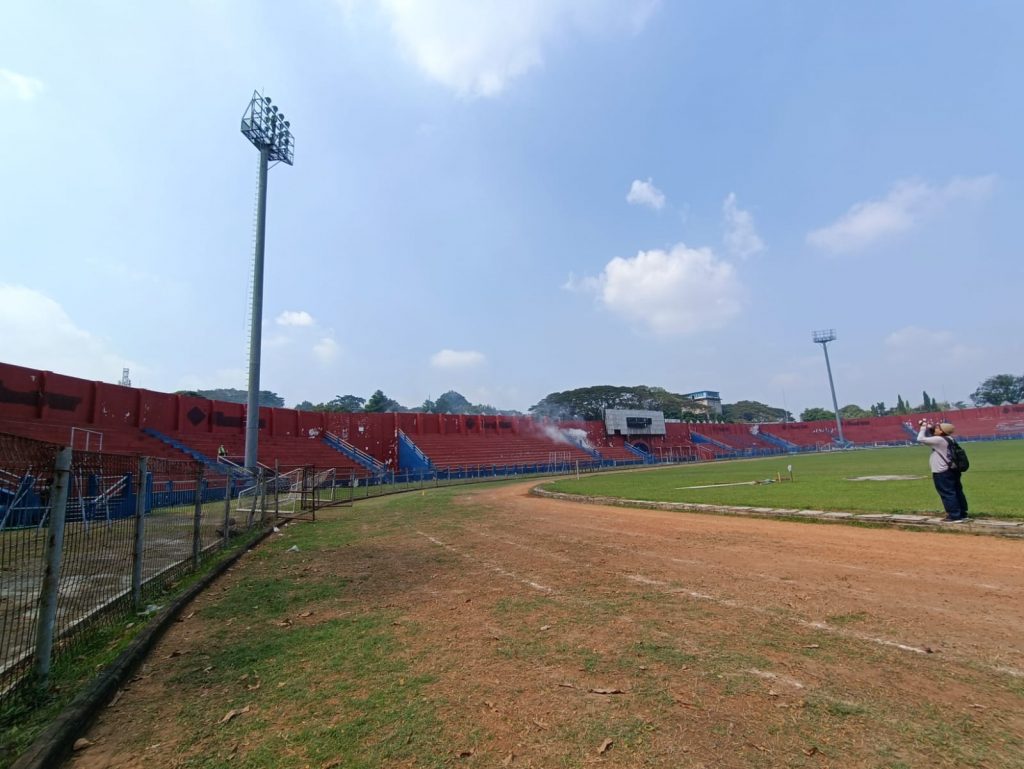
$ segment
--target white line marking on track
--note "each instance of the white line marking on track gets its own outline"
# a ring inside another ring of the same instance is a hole
[[[830,634],[867,641],[873,643],[919,654],[927,654],[932,653],[927,649],[913,646],[899,642],[877,637],[862,633],[840,629],[823,622],[815,622],[799,621],[799,624],[815,629],[822,630]]]
[[[626,578],[643,584],[656,585],[667,585],[668,583],[658,580],[652,579],[636,574],[626,574]]]
[[[754,668],[745,671],[751,674],[764,679],[781,682],[797,689],[802,689],[806,688],[805,684],[792,677],[785,675],[761,670]]]
[[[836,636],[855,639],[920,654],[930,654],[929,650],[900,642],[834,627],[824,622],[793,619],[794,624],[822,631]],[[726,599],[701,592],[683,589],[671,589],[664,591],[668,594],[682,595],[695,599],[778,618],[776,614],[761,607],[746,604],[730,599]],[[622,574],[627,579],[644,584],[659,585],[667,585],[668,583],[637,574]],[[1016,676],[1024,675],[1010,668],[992,668]]]
[[[550,594],[554,592],[553,588],[548,587],[523,577],[511,572],[496,564],[485,561],[478,561],[490,570],[503,576],[513,579],[526,585],[536,590]],[[417,534],[424,537],[435,544],[459,555],[469,560],[479,560],[455,547],[423,532],[416,530]]]

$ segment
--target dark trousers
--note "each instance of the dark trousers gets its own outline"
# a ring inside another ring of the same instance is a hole
[[[966,516],[968,511],[968,504],[962,486],[960,473],[950,470],[937,473],[933,473],[933,482],[942,502],[945,511],[948,517],[957,518]]]

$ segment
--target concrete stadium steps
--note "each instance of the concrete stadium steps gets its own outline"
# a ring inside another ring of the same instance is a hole
[[[699,434],[738,450],[756,450],[777,451],[779,447],[751,432],[751,424],[700,424],[694,428]]]
[[[257,449],[258,461],[265,466],[273,468],[276,462],[284,469],[311,465],[319,469],[334,468],[347,475],[352,470],[359,477],[366,476],[366,469],[343,453],[330,447],[319,438],[299,437],[271,437],[260,434]],[[199,433],[177,432],[167,436],[208,457],[212,461],[216,461],[220,445],[224,446],[229,460],[237,464],[243,464],[245,451],[245,436],[237,434]]]
[[[552,454],[557,454],[560,461],[567,456],[569,461],[592,462],[594,458],[574,445],[554,441],[542,435],[507,435],[495,436],[475,434],[427,434],[410,437],[436,468],[460,467],[546,465],[552,461]]]
[[[625,447],[624,442],[616,443],[613,439],[609,445],[599,444],[593,444],[603,459],[609,459],[619,461],[635,462],[641,458]],[[623,441],[620,437],[618,440]]]
[[[125,454],[157,457],[176,460],[192,460],[188,455],[162,442],[151,437],[134,427],[98,429],[92,426],[83,426],[37,420],[13,420],[0,418],[0,431],[20,436],[63,446],[71,445],[72,427],[90,431],[88,450],[94,452],[101,451],[96,433],[102,434],[102,451],[106,453]],[[77,451],[86,451],[85,436],[80,436],[76,433],[73,449]]]
[[[854,443],[863,445],[906,443],[911,439],[909,434],[900,423],[877,424],[866,420],[852,420],[848,422],[843,420],[843,433],[845,439]]]
[[[835,423],[817,422],[809,423],[783,423],[762,425],[761,431],[779,438],[802,448],[810,448],[831,445],[835,436]]]
[[[1024,434],[1024,405],[1013,404],[983,409],[958,411],[942,413],[909,415],[906,419],[911,421],[915,429],[919,419],[925,417],[935,422],[948,421],[954,424],[957,438],[1004,438],[1008,436],[1018,436]]]

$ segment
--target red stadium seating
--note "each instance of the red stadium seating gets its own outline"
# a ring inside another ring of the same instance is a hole
[[[838,434],[834,421],[752,425],[666,422],[665,436],[609,436],[602,421],[569,421],[561,423],[518,416],[403,413],[325,413],[261,407],[258,446],[259,463],[269,467],[311,466],[364,474],[366,468],[322,440],[325,434],[335,435],[382,465],[400,472],[399,432],[424,452],[435,468],[538,467],[564,462],[628,464],[644,460],[627,447],[627,440],[657,461],[689,461],[790,450],[818,450],[835,448]],[[244,456],[246,406],[184,395],[152,392],[0,363],[0,431],[88,450],[182,459],[192,455],[152,436],[168,436],[186,449],[214,461],[221,444],[237,464]],[[919,418],[954,422],[960,439],[1024,438],[1024,405],[1006,405],[948,412],[843,420],[844,439],[857,446],[890,445],[912,442]]]

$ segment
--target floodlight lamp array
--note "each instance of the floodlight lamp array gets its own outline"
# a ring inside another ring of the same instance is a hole
[[[273,162],[280,161],[292,166],[294,159],[294,139],[290,130],[290,122],[286,120],[283,112],[266,97],[255,91],[251,101],[241,120],[241,131],[255,147],[261,150],[268,149],[268,160]]]
[[[826,329],[828,330],[813,331],[813,341],[816,343],[824,343],[834,341],[837,337],[834,329]]]

